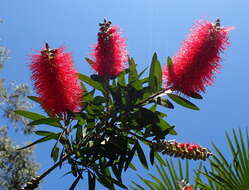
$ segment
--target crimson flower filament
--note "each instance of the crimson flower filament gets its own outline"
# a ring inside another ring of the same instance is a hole
[[[94,60],[94,64],[92,64],[92,68],[98,73],[98,75],[106,77],[113,77],[117,76],[124,70],[126,65],[124,64],[126,63],[128,59],[126,47],[127,46],[125,40],[120,34],[120,29],[116,26],[111,26],[111,22],[105,20],[104,23],[100,24],[100,31],[98,34],[98,42],[95,46],[92,55]]]
[[[227,47],[229,43],[228,40],[229,28],[220,27],[220,23],[219,18],[216,23],[212,23],[207,21],[201,21],[196,23],[191,30],[190,34],[187,38],[183,43],[181,48],[173,59],[173,65],[166,65],[163,70],[163,75],[165,82],[165,88],[170,87],[174,90],[190,95],[194,93],[205,92],[206,86],[213,84],[214,80],[214,75],[218,70],[221,66],[220,64],[221,60],[220,53],[224,51]]]
[[[58,115],[64,114],[68,112],[72,112],[79,111],[81,107],[81,88],[79,84],[78,79],[77,73],[73,66],[72,58],[70,53],[64,52],[64,48],[60,48],[52,50],[50,50],[47,43],[45,49],[41,50],[40,54],[32,55],[32,62],[30,66],[32,73],[32,79],[34,82],[34,87],[37,93],[42,104],[42,107],[53,116]]]

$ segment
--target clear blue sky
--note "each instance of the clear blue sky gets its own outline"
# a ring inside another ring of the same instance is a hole
[[[223,59],[221,73],[217,75],[215,85],[208,88],[203,100],[194,102],[202,109],[198,111],[191,111],[178,106],[172,111],[164,109],[168,116],[168,121],[176,126],[179,135],[175,137],[178,141],[197,143],[210,147],[211,142],[215,142],[219,147],[225,147],[225,141],[224,132],[238,127],[245,128],[249,125],[249,103],[248,99],[249,95],[248,75],[249,69],[248,59],[249,29],[248,21],[249,15],[249,2],[245,0],[210,0],[206,1],[194,0],[183,1],[155,0],[108,0],[104,1],[96,0],[87,1],[81,0],[27,0],[23,1],[17,0],[2,0],[0,6],[0,16],[5,22],[1,25],[0,36],[3,40],[2,44],[10,50],[11,59],[6,63],[5,68],[0,77],[5,77],[19,83],[24,82],[30,84],[30,71],[28,70],[29,56],[34,49],[40,49],[45,42],[49,42],[53,48],[63,45],[67,45],[69,51],[73,53],[76,67],[82,73],[93,73],[83,58],[89,55],[91,45],[95,43],[98,30],[98,23],[106,18],[122,28],[123,34],[127,39],[129,54],[135,58],[140,70],[149,65],[153,52],[157,52],[163,65],[168,55],[173,57],[195,20],[201,19],[214,20],[219,17],[223,26],[235,26],[236,29],[231,32],[231,47],[222,55]],[[69,187],[72,177],[61,178],[64,170],[58,170],[43,182],[41,189],[51,190],[58,189],[63,190]],[[43,145],[38,145],[36,157],[41,164],[41,172],[53,163],[49,157],[52,144],[48,143]],[[18,142],[24,142],[28,140],[35,140],[37,136],[25,137],[13,133],[13,137]],[[129,171],[124,176],[124,181],[128,184],[129,179],[136,175]],[[77,189],[86,189],[85,183],[81,183]],[[105,189],[101,186],[96,189]],[[140,174],[145,171],[141,169]]]

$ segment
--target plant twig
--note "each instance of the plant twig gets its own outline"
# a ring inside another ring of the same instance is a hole
[[[21,188],[21,190],[33,190],[38,187],[39,184],[41,180],[51,173],[54,169],[61,165],[63,162],[69,158],[70,154],[67,154],[63,156],[61,160],[60,160],[51,167],[44,172],[41,176],[38,176],[32,179],[30,182],[26,183],[25,187]]]
[[[142,105],[147,102],[151,100],[152,100],[158,96],[162,95],[163,94],[167,94],[167,90],[168,92],[172,92],[171,89],[171,88],[166,88],[158,92],[147,98],[135,105],[135,107],[138,106]]]

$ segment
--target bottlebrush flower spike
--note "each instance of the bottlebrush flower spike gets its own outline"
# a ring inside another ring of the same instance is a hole
[[[64,52],[64,48],[60,48],[52,50],[50,50],[48,44],[46,44],[45,49],[41,50],[40,54],[32,55],[32,63],[30,64],[30,68],[32,72],[32,78],[34,82],[34,87],[42,103],[43,108],[54,116],[57,115],[64,114],[69,111],[73,112],[75,111],[79,111],[80,107],[81,95],[81,88],[79,84],[78,79],[77,73],[73,66],[72,58],[70,53]]]
[[[173,65],[165,65],[163,71],[163,77],[165,81],[166,86],[165,88],[171,87],[171,89],[190,95],[194,93],[205,92],[205,87],[208,85],[212,85],[214,80],[214,73],[217,72],[220,67],[220,62],[221,60],[220,53],[226,49],[229,44],[228,37],[229,32],[233,27],[220,27],[220,21],[218,18],[214,24],[210,22],[206,21],[201,21],[196,23],[190,31],[192,31],[187,38],[183,43],[179,51],[173,59]]]
[[[210,152],[209,152],[207,148],[201,147],[203,146],[187,143],[179,143],[175,141],[161,141],[163,142],[153,144],[154,151],[161,152],[170,156],[179,157],[183,159],[185,158],[187,159],[202,160],[206,160],[208,157],[214,155]]]
[[[127,46],[124,38],[121,37],[120,33],[120,29],[116,26],[111,26],[111,22],[109,21],[104,20],[104,23],[100,24],[99,23],[100,28],[100,32],[98,34],[98,42],[95,46],[92,54],[94,61],[93,65],[92,63],[92,68],[101,76],[110,77],[114,77],[120,74],[125,68],[125,63],[126,63],[128,59],[126,47]]]

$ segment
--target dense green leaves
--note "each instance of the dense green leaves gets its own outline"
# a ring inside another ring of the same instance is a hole
[[[61,159],[65,153],[70,153],[70,157],[67,160],[71,167],[70,173],[75,177],[75,180],[70,188],[74,189],[81,178],[84,172],[88,172],[88,178],[89,190],[93,190],[97,181],[109,189],[113,190],[118,186],[122,188],[127,189],[122,182],[122,173],[129,168],[136,170],[136,167],[132,163],[135,154],[143,166],[147,169],[149,166],[147,160],[148,156],[152,165],[154,164],[155,157],[161,162],[168,164],[170,175],[176,178],[176,172],[167,161],[165,163],[156,151],[153,146],[155,142],[160,142],[165,139],[168,134],[176,135],[175,127],[169,124],[166,120],[167,115],[159,110],[157,105],[172,109],[174,108],[171,100],[183,106],[192,109],[196,110],[200,109],[187,100],[172,93],[166,94],[170,91],[162,88],[162,70],[156,52],[152,59],[149,71],[146,77],[146,69],[139,73],[137,70],[137,66],[133,58],[129,58],[128,62],[129,67],[115,77],[100,76],[96,74],[89,77],[83,74],[79,74],[82,90],[82,109],[76,113],[66,112],[52,118],[31,112],[23,111],[20,110],[15,112],[21,115],[32,120],[28,125],[47,125],[54,126],[50,131],[38,130],[34,133],[43,137],[24,148],[43,142],[54,139],[56,142],[51,151],[51,157],[55,162]],[[154,181],[140,178],[150,189],[160,189],[162,185],[157,178],[153,176]],[[169,187],[176,188],[176,183],[169,182],[169,178],[165,177]],[[148,146],[151,149],[149,155],[145,155],[144,146]],[[29,98],[34,101],[40,103],[39,97],[30,96]],[[95,62],[87,57],[86,61],[91,65]],[[168,66],[172,66],[172,60],[168,57]],[[200,98],[200,96],[194,93],[193,98]],[[165,170],[160,170],[161,173],[165,173]],[[56,134],[53,130],[59,130]]]

